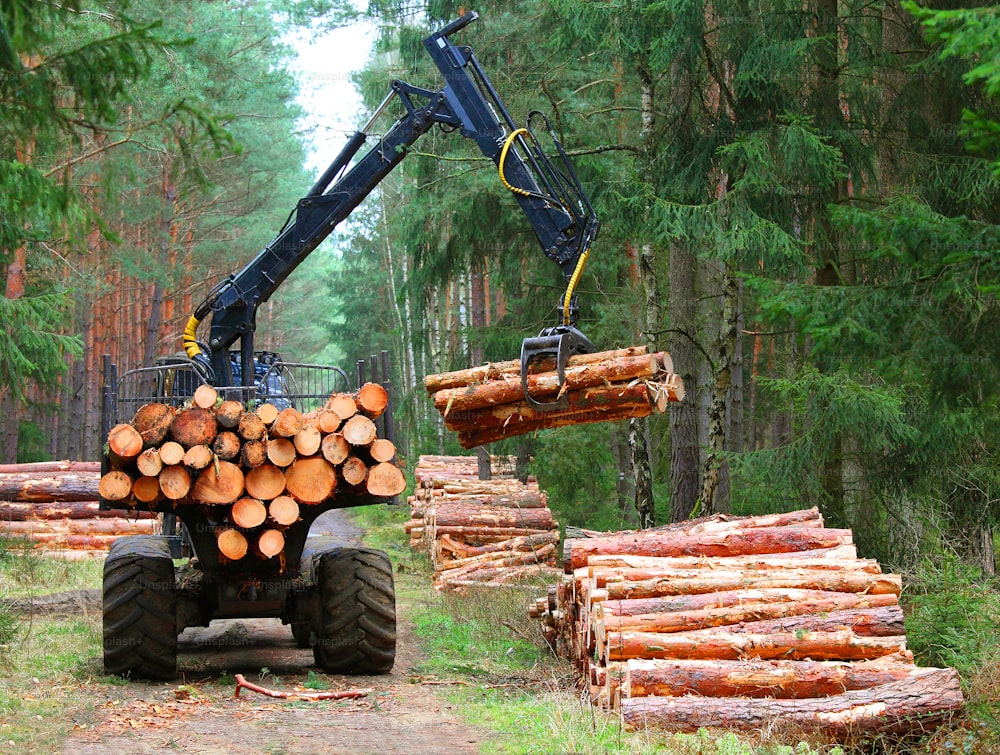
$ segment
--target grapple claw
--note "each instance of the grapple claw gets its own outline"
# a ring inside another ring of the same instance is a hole
[[[565,369],[570,355],[596,352],[596,348],[586,336],[572,325],[558,325],[543,330],[537,337],[524,339],[521,350],[520,368],[522,391],[528,405],[535,410],[544,411],[567,408],[569,404],[568,396],[563,393],[565,381]],[[528,385],[529,366],[533,359],[545,356],[555,356],[559,387],[558,397],[554,401],[542,402],[537,400],[529,394]]]

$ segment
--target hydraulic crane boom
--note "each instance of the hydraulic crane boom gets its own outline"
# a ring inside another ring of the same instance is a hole
[[[284,280],[378,185],[405,157],[408,148],[437,123],[474,140],[481,152],[496,164],[502,184],[514,194],[545,252],[561,268],[568,286],[559,304],[560,322],[534,338],[526,339],[522,347],[522,381],[525,386],[528,363],[539,354],[556,354],[560,377],[569,354],[595,351],[593,345],[577,328],[578,307],[574,290],[592,243],[598,234],[599,222],[567,156],[544,115],[534,110],[523,127],[517,126],[469,46],[455,45],[450,37],[479,17],[472,11],[427,37],[423,43],[446,83],[439,91],[430,90],[393,80],[389,93],[364,127],[356,132],[296,208],[293,218],[249,264],[216,286],[193,314],[184,332],[184,348],[190,358],[204,367],[211,383],[221,387],[234,384],[229,350],[239,339],[242,382],[246,387],[254,383],[254,336],[257,308],[273,294]],[[371,148],[353,163],[380,115],[397,99],[406,111]],[[532,123],[541,122],[558,153],[558,165],[545,154],[533,130]],[[195,336],[199,325],[211,312],[212,318],[206,352]],[[559,403],[539,404],[524,392],[529,401],[540,408],[556,407]]]

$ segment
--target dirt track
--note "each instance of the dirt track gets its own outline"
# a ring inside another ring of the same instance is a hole
[[[313,666],[312,651],[296,648],[289,628],[275,619],[214,621],[210,627],[186,629],[179,637],[179,681],[167,684],[145,683],[97,687],[94,711],[81,712],[67,728],[75,728],[61,750],[76,755],[103,753],[158,753],[168,749],[189,753],[355,753],[402,754],[479,752],[483,736],[461,723],[431,685],[422,684],[415,668],[421,659],[404,606],[399,606],[396,662],[392,673],[383,676],[329,677],[332,689],[370,688],[369,696],[350,701],[295,702],[273,699],[245,691],[233,700],[234,686],[222,687],[219,680],[242,672],[249,680],[273,689],[290,690],[304,682]],[[358,532],[336,511],[324,514],[312,530],[355,542]]]

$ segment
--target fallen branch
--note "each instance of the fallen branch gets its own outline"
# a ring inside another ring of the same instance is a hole
[[[234,698],[239,698],[241,688],[274,698],[297,701],[332,700],[355,699],[367,696],[371,691],[367,689],[354,689],[324,692],[292,692],[273,690],[268,689],[247,681],[242,674],[235,674],[236,686]]]

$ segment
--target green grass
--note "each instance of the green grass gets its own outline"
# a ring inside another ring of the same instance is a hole
[[[25,597],[75,589],[100,588],[103,568],[103,559],[93,558],[70,560],[48,556],[34,549],[28,541],[12,539],[0,539],[0,595],[9,598]]]

